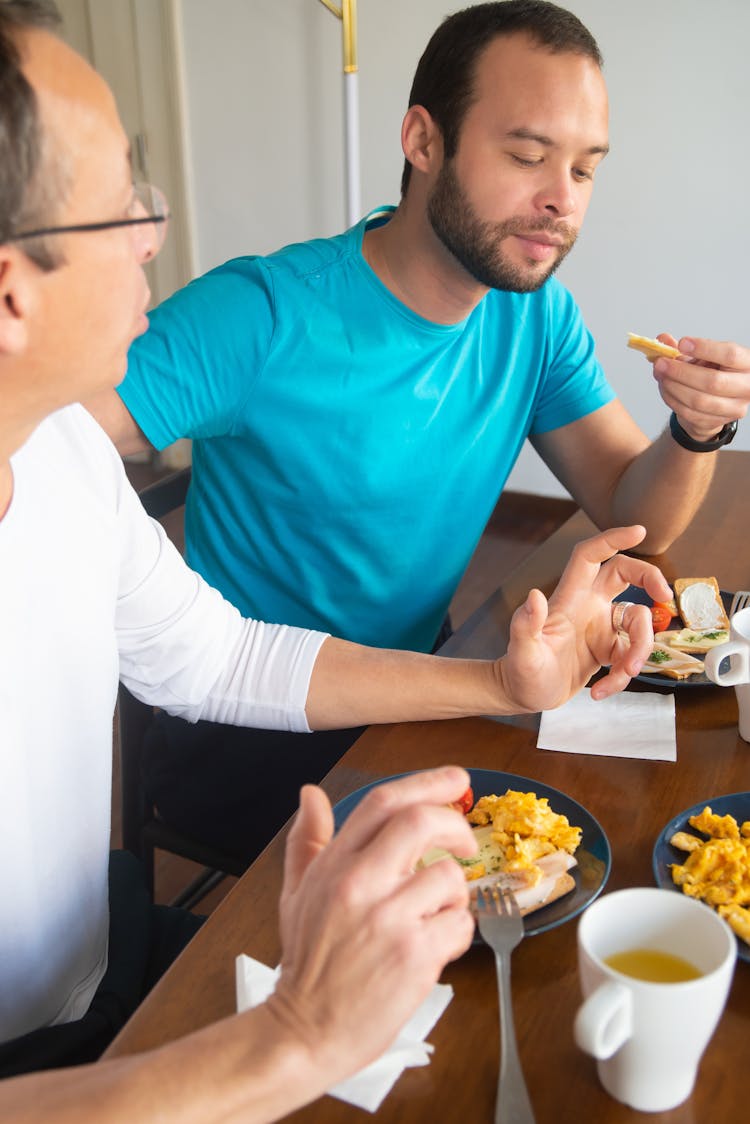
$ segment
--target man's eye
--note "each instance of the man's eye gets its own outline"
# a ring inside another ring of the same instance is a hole
[[[535,167],[541,165],[542,162],[542,158],[533,158],[522,156],[520,154],[510,153],[511,157],[515,163],[523,167]]]
[[[593,180],[594,174],[594,169],[574,168],[573,173],[574,177],[580,182]]]

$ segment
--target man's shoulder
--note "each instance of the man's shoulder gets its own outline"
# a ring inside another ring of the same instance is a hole
[[[264,255],[246,255],[231,259],[204,276],[216,278],[238,275],[250,282],[261,280],[264,276],[275,279],[289,278],[303,281],[308,276],[318,276],[322,272],[356,253],[356,241],[352,237],[352,230],[327,238],[316,238],[303,242],[291,243],[271,253]]]

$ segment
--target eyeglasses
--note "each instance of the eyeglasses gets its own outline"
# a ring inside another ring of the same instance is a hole
[[[133,196],[128,209],[129,217],[115,220],[63,226],[44,227],[14,235],[9,241],[18,241],[55,234],[97,231],[121,227],[153,224],[157,244],[154,252],[160,250],[165,240],[168,220],[170,216],[166,198],[159,188],[145,183],[135,183],[133,187]],[[138,211],[146,211],[146,214],[133,217]]]

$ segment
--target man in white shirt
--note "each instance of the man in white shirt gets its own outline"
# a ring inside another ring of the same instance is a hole
[[[7,906],[0,939],[0,1054],[10,1075],[43,1065],[81,1063],[99,1055],[106,1030],[87,1038],[92,1012],[100,1017],[117,962],[107,887],[112,716],[119,677],[140,697],[184,716],[302,731],[366,723],[538,710],[558,705],[582,686],[601,663],[612,668],[593,690],[599,698],[623,688],[650,652],[651,631],[648,610],[629,605],[623,619],[627,640],[613,627],[611,599],[632,583],[663,599],[670,589],[653,566],[614,554],[640,542],[644,528],[619,528],[581,544],[550,603],[536,590],[514,617],[508,655],[495,662],[442,660],[421,654],[372,650],[310,631],[247,620],[186,567],[159,527],[145,516],[110,442],[77,401],[121,379],[131,338],[146,328],[147,283],[141,266],[159,250],[167,215],[158,193],[131,184],[128,147],[110,91],[92,69],[53,34],[53,8],[44,0],[0,0],[0,746],[0,849]],[[331,807],[319,788],[305,788],[287,852],[281,918],[283,949],[281,982],[269,1003],[150,1055],[99,1065],[10,1078],[0,1084],[2,1119],[146,1120],[150,1088],[159,1083],[161,1116],[181,1121],[240,1116],[247,1120],[270,1120],[291,1111],[377,1056],[434,983],[444,964],[465,950],[473,934],[461,870],[449,861],[414,875],[413,860],[433,843],[467,855],[473,847],[467,826],[447,805],[461,796],[468,775],[457,767],[403,780],[363,803],[333,843]],[[366,947],[352,939],[365,920],[381,916]],[[357,903],[346,889],[354,877],[363,890]],[[113,1015],[110,1034],[127,1013]]]

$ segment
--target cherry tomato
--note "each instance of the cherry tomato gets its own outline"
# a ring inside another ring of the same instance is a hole
[[[654,632],[667,630],[676,613],[670,604],[671,603],[655,602],[651,609]]]
[[[463,814],[467,814],[472,809],[474,802],[473,790],[469,786],[462,796],[459,801],[453,802],[452,807]]]

